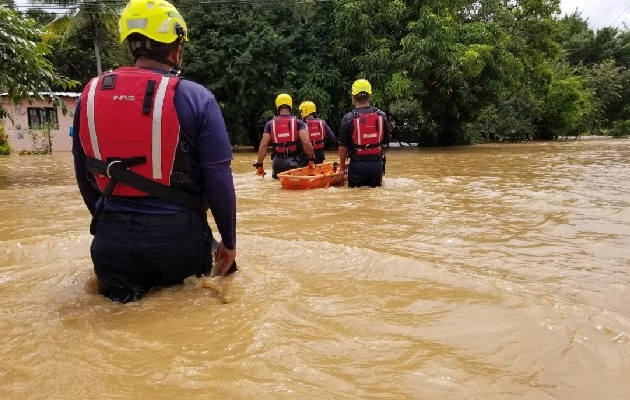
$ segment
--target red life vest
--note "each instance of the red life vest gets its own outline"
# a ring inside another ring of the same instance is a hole
[[[360,114],[357,112],[354,113],[354,125],[353,140],[355,153],[359,156],[373,156],[380,155],[382,151],[382,147],[384,123],[383,117],[376,110],[368,114]]]
[[[289,116],[277,116],[272,120],[271,127],[271,137],[272,145],[276,153],[286,155],[292,155],[297,153],[297,145],[299,141],[299,136],[297,128],[297,121],[295,117]]]
[[[124,67],[92,79],[85,88],[81,96],[80,129],[79,133],[82,146],[86,155],[106,162],[145,159],[143,163],[130,163],[129,170],[163,185],[169,186],[182,182],[181,173],[172,174],[175,156],[179,147],[179,136],[180,128],[174,104],[174,95],[179,78],[133,67]],[[149,195],[144,192],[119,181],[114,188],[113,195],[135,197]],[[95,173],[96,183],[102,193],[111,179],[106,176]]]
[[[324,146],[325,130],[323,121],[321,119],[311,118],[307,118],[306,122],[308,129],[309,137],[315,151],[323,148]]]

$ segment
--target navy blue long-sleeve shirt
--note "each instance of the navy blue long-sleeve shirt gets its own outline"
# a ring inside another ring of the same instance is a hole
[[[205,199],[214,219],[223,242],[227,249],[234,249],[236,244],[236,199],[231,166],[232,150],[222,114],[213,94],[204,87],[194,82],[182,79],[176,88],[174,102],[180,125],[180,134],[190,138],[190,142],[196,144],[198,161],[201,168]],[[80,141],[80,122],[81,98],[76,105],[74,117],[73,153],[76,177],[80,192],[88,209],[93,215],[101,194],[90,182],[86,165],[86,156]],[[185,210],[181,207],[157,198],[147,198],[139,199],[112,197],[106,204],[104,212],[133,212],[149,214],[168,214]]]

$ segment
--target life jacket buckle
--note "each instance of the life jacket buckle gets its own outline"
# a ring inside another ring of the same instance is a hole
[[[183,183],[184,181],[184,174],[181,172],[173,172],[171,179],[173,182],[178,183]]]
[[[110,167],[115,164],[118,163],[122,163],[122,161],[120,160],[114,160],[109,163],[106,168],[106,174],[108,178],[112,179],[112,178],[110,174]]]

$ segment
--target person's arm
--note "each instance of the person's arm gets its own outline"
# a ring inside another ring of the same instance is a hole
[[[79,98],[76,105],[73,122],[72,151],[74,162],[75,174],[79,190],[85,204],[91,214],[94,214],[96,208],[96,204],[101,194],[92,184],[89,179],[86,164],[85,154],[80,141],[80,117],[81,99]]]
[[[346,170],[346,161],[348,153],[347,148],[347,147],[340,145],[338,147],[339,160],[339,165],[338,167],[342,172]]]
[[[390,125],[386,114],[384,113],[383,112],[384,127],[384,131],[382,144],[385,145],[389,144],[389,143],[391,139],[390,129]]]
[[[338,136],[339,144],[338,148],[339,160],[339,167],[342,171],[346,169],[346,162],[348,155],[348,148],[350,145],[351,141],[353,117],[347,114],[342,120],[341,125],[339,131],[339,138]]]
[[[308,156],[310,162],[310,159],[314,159],[314,152],[312,144],[307,130],[305,129],[301,129],[298,133],[305,152]]]
[[[310,140],[310,138],[306,124],[302,120],[298,119],[297,122],[297,126],[299,138],[302,144],[304,152],[306,153],[309,159],[309,163],[314,161],[314,152],[312,143]]]
[[[259,146],[256,163],[258,164],[262,164],[267,154],[269,145],[271,140],[271,136],[270,133],[263,133],[263,135]]]
[[[226,276],[234,263],[236,256],[236,199],[230,161],[212,164],[204,166],[204,173],[206,192],[206,197],[214,220],[221,237],[221,241],[218,246],[215,260],[218,266],[218,274],[222,276]]]
[[[218,265],[218,275],[225,276],[231,268],[236,256],[236,198],[231,167],[232,151],[224,120],[216,100],[212,94],[204,91],[205,100],[202,104],[200,123],[193,128],[199,131],[197,140],[198,144],[198,153],[204,181],[205,197],[221,238],[215,258]]]
[[[327,123],[325,122],[324,121],[325,131],[325,140],[329,143],[331,144],[335,142],[336,141],[336,137],[334,133]]]

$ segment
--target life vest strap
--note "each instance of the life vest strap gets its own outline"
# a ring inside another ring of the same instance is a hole
[[[382,146],[382,142],[378,142],[378,143],[362,145],[354,145],[354,148],[357,149],[369,149],[376,148]]]
[[[278,144],[279,143],[272,143],[274,154],[284,157],[294,156],[300,154],[299,146],[297,145],[301,142],[298,140],[290,141]],[[296,150],[292,151],[288,149],[292,146],[296,146]]]
[[[281,143],[274,143],[272,142],[271,144],[274,149],[280,147],[289,147],[293,145],[297,145],[300,141],[299,140],[295,140],[293,141],[289,141]]]
[[[121,163],[110,163],[91,157],[86,157],[87,170],[105,175],[109,166],[109,173],[112,181],[120,182],[147,193],[152,196],[169,202],[192,210],[199,213],[204,213],[203,200],[200,196],[197,196],[179,189],[160,184],[150,179],[144,177],[128,169]]]
[[[144,115],[149,115],[151,111],[151,108],[153,104],[153,95],[155,91],[156,80],[150,80],[147,82],[147,86],[145,90],[145,94],[143,102],[143,111],[142,111]]]
[[[146,164],[147,160],[145,156],[136,156],[127,158],[113,157],[108,157],[106,160],[108,164],[112,164],[114,162],[120,162],[121,166],[127,167],[127,168],[139,165]]]

